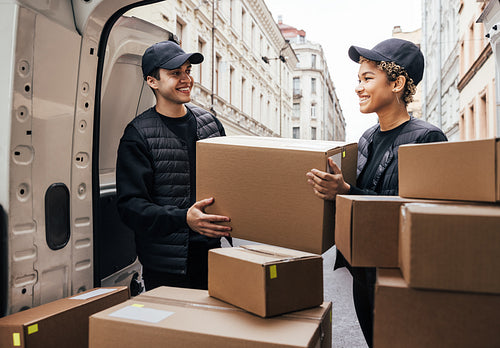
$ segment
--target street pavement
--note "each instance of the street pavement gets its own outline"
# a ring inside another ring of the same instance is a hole
[[[336,253],[336,248],[333,247],[323,254],[324,292],[324,300],[332,302],[332,328],[333,332],[332,343],[332,347],[339,348],[366,348],[367,346],[357,320],[352,297],[352,277],[347,269],[343,268],[333,271]],[[250,244],[259,244],[254,242],[233,238],[233,245],[236,246]],[[223,247],[229,246],[223,238]]]

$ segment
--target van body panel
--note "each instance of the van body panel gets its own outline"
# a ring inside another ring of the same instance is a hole
[[[89,289],[100,284],[129,285],[131,279],[137,279],[141,267],[137,260],[133,235],[121,222],[116,212],[116,186],[114,178],[117,146],[125,124],[153,103],[154,98],[140,76],[140,59],[146,47],[157,41],[168,39],[170,33],[138,19],[120,18],[125,9],[156,1],[118,0],[95,0],[87,2],[76,0],[11,0],[0,3],[0,39],[3,49],[0,55],[2,78],[0,82],[0,234],[0,316],[36,306]],[[109,28],[117,19],[118,23],[108,40]],[[46,214],[56,214],[62,209],[66,215],[62,218]],[[116,258],[102,258],[102,253],[115,254]],[[107,41],[109,48],[100,50]],[[54,229],[57,235],[46,235]]]

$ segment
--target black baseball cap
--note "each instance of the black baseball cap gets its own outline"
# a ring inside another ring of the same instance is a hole
[[[372,50],[355,46],[351,46],[348,51],[349,57],[354,61],[359,63],[360,56],[372,61],[378,62],[382,61],[389,62],[393,62],[403,67],[416,85],[422,80],[424,68],[424,57],[419,47],[410,41],[394,38],[393,38],[382,41],[371,49]]]
[[[187,53],[176,43],[172,41],[162,41],[147,48],[142,57],[142,68],[144,80],[155,68],[162,68],[170,70],[176,69],[183,65],[187,61],[193,64],[199,64],[205,59],[201,53]]]

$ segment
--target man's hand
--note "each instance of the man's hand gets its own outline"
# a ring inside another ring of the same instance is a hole
[[[193,204],[188,210],[186,219],[189,227],[194,231],[202,235],[213,238],[224,237],[230,237],[231,226],[218,225],[217,222],[229,222],[230,218],[225,216],[205,214],[205,208],[214,203],[214,198],[212,197],[207,199],[201,200]]]
[[[344,181],[342,173],[340,169],[333,160],[329,157],[328,162],[333,172],[332,174],[321,171],[313,168],[310,172],[306,173],[308,179],[307,181],[313,188],[315,195],[324,200],[335,200],[337,194],[347,194],[350,189],[350,185]]]

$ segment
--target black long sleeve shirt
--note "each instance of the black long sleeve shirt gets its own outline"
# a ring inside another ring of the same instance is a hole
[[[126,223],[135,230],[149,231],[151,234],[162,233],[164,226],[188,227],[186,220],[188,208],[182,208],[175,206],[161,206],[153,202],[151,196],[154,174],[152,159],[145,141],[134,127],[128,126],[125,130],[120,142],[117,160],[117,182],[121,182],[118,188],[120,191],[119,196],[122,200],[117,203],[127,206],[128,215]],[[165,116],[161,118],[168,128],[187,144],[189,160],[191,193],[190,198],[190,206],[196,202],[196,152],[197,128],[195,116],[188,110],[187,114],[179,118],[173,118]],[[190,230],[190,241],[206,241],[207,238]],[[221,134],[226,135],[221,123],[216,119]]]

